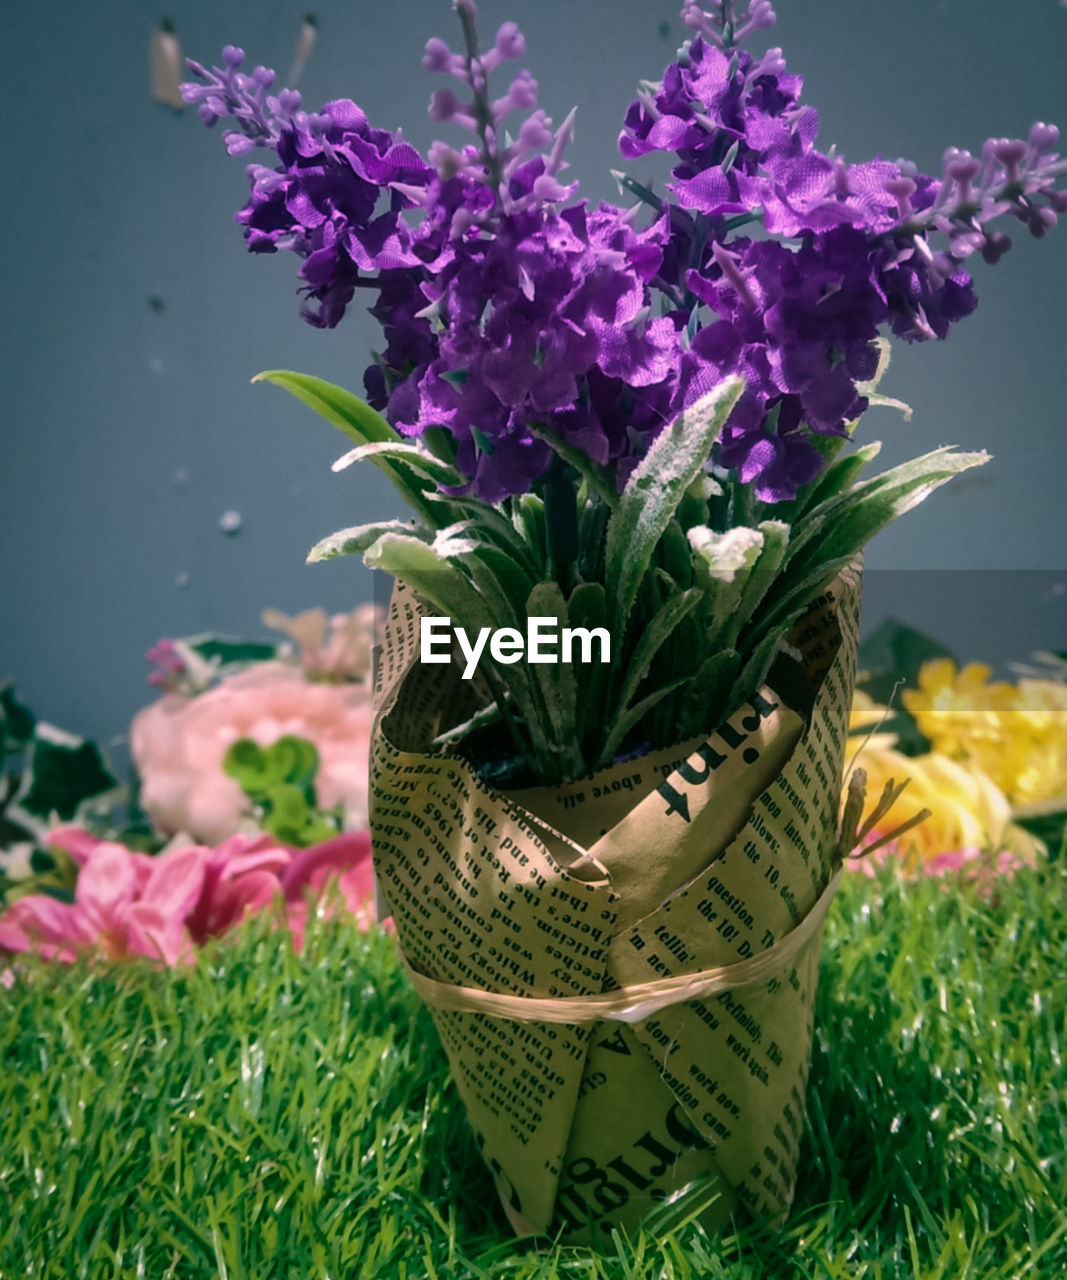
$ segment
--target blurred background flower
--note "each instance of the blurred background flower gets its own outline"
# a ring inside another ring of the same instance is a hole
[[[900,700],[927,743],[918,750],[906,724],[902,728],[908,753],[902,750],[893,713],[860,689],[854,699],[850,726],[851,768],[866,772],[867,799],[864,812],[869,817],[887,784],[908,782],[895,806],[865,835],[862,847],[874,847],[923,810],[930,811],[925,819],[874,851],[874,860],[899,859],[909,871],[939,874],[956,869],[982,874],[1010,871],[1049,852],[1044,841],[1023,823],[1036,800],[1053,820],[1067,807],[1067,685],[1052,680],[1022,679],[1018,684],[989,682],[990,668],[976,662],[959,669],[951,658],[935,658],[920,665],[916,689],[904,689]],[[860,857],[853,864],[869,871],[869,858]]]
[[[917,689],[905,690],[901,699],[936,752],[983,772],[999,787],[1013,807],[1029,806],[1067,796],[1067,684],[1050,679],[1023,678],[1016,684],[992,681],[990,667],[972,662],[959,670],[950,658],[924,664]]]
[[[196,947],[235,928],[249,913],[282,903],[297,948],[301,948],[312,894],[320,897],[329,881],[336,880],[344,905],[364,929],[375,919],[369,833],[349,832],[313,848],[299,851],[277,844],[268,836],[233,836],[214,848],[177,842],[155,857],[134,851],[115,841],[102,840],[80,827],[58,827],[47,839],[53,849],[68,855],[79,867],[72,901],[63,901],[48,893],[33,893],[17,898],[0,917],[0,951],[15,953],[33,951],[44,958],[69,963],[85,952],[96,952],[112,960],[140,954],[171,965],[192,961]]]
[[[263,620],[292,637],[300,653],[224,670],[212,687],[191,694],[173,686],[135,716],[130,729],[131,754],[141,782],[139,801],[155,827],[166,836],[181,832],[196,840],[218,844],[253,819],[247,797],[236,780],[223,770],[224,757],[234,743],[245,737],[266,748],[285,735],[308,739],[318,751],[317,802],[322,809],[340,809],[346,829],[366,826],[370,735],[372,723],[370,661],[377,616],[373,606],[364,606],[348,615],[328,616],[318,609],[290,618],[276,610],[267,610]]]

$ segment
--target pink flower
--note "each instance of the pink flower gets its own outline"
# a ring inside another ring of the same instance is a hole
[[[216,848],[192,845],[172,848],[155,857],[132,851],[115,842],[100,840],[78,827],[65,827],[52,831],[48,842],[68,853],[80,866],[73,903],[65,903],[45,894],[28,895],[15,901],[0,917],[0,951],[33,951],[46,958],[71,963],[82,950],[97,949],[111,959],[132,955],[151,956],[171,965],[192,960],[195,946],[227,932],[251,912],[283,900],[296,947],[302,948],[308,910],[308,892],[321,892],[329,878],[336,875],[345,903],[362,929],[374,921],[373,882],[369,832],[349,832],[301,852],[274,843],[270,837],[232,837]]]
[[[311,894],[321,893],[330,879],[336,877],[337,886],[347,909],[363,930],[376,920],[374,896],[374,878],[369,830],[345,833],[321,844],[295,853],[283,877],[282,883],[288,905],[288,920],[297,950],[302,948]],[[391,922],[386,918],[382,927],[390,928]]]
[[[183,833],[213,845],[236,833],[249,804],[237,783],[223,773],[221,762],[227,749],[235,739],[248,736],[264,747],[289,733],[314,742],[321,758],[316,783],[317,801],[323,808],[344,807],[348,827],[357,828],[367,825],[369,748],[372,719],[370,684],[329,684],[310,681],[300,669],[281,662],[264,662],[223,679],[218,686],[190,699],[171,692],[137,714],[131,726],[131,751],[142,782],[141,802],[157,829],[169,834]]]
[[[372,645],[381,638],[384,618],[383,610],[368,603],[347,614],[338,614],[328,617],[323,609],[312,609],[291,617],[274,608],[265,610],[260,617],[264,625],[284,633],[298,646],[300,661],[308,676],[315,679],[332,681],[365,680],[369,677],[372,659]]]
[[[203,884],[203,858],[207,851],[196,847],[172,850],[156,858],[132,852],[116,842],[99,841],[81,866],[73,903],[63,903],[45,894],[28,895],[15,901],[0,918],[0,947],[10,951],[34,950],[49,959],[72,962],[78,951],[93,945],[111,958],[136,954],[158,957],[171,966],[190,956],[191,944],[183,919],[199,899]]]
[[[986,851],[973,846],[941,853],[929,857],[916,867],[906,855],[908,851],[902,847],[903,842],[892,841],[868,854],[857,854],[846,861],[846,866],[873,878],[875,874],[875,866],[896,860],[911,876],[925,875],[937,878],[958,876],[974,882],[986,898],[991,894],[999,877],[1010,877],[1018,870],[1034,867],[1037,858],[1032,850],[1022,852],[1006,849],[996,852]]]

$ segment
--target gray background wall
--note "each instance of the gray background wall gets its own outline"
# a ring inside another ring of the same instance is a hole
[[[242,160],[232,160],[192,112],[176,113],[149,100],[147,62],[150,32],[163,11],[144,0],[7,0],[0,96],[4,104],[7,206],[0,340],[3,450],[0,454],[0,676],[15,676],[24,697],[47,719],[106,740],[120,733],[147,696],[141,653],[159,637],[212,629],[253,636],[263,606],[346,608],[371,595],[370,576],[353,561],[305,568],[306,548],[334,528],[396,513],[396,502],[370,469],[330,474],[342,439],[279,392],[247,382],[260,368],[293,367],[358,387],[375,325],[357,314],[331,334],[313,331],[297,318],[294,258],[250,258],[231,217],[247,196]],[[870,550],[868,627],[890,610],[955,646],[964,657],[1023,658],[1032,647],[1067,647],[1064,529],[1064,297],[1067,292],[1067,225],[1037,245],[1019,228],[1015,249],[997,269],[978,267],[981,308],[943,344],[898,348],[886,390],[915,405],[911,424],[882,409],[866,418],[864,438],[883,438],[887,464],[945,442],[991,450],[997,459],[880,536]],[[907,155],[935,173],[948,143],[978,149],[987,134],[1025,134],[1035,117],[1067,124],[1067,10],[1056,0],[893,0],[781,0],[774,34],[822,117],[821,144],[836,142],[847,159]],[[657,78],[683,35],[675,0],[481,0],[483,33],[512,16],[522,24],[543,104],[558,121],[575,102],[581,109],[571,168],[589,198],[616,198],[609,172],[621,117],[639,77]],[[321,0],[318,43],[300,86],[308,105],[351,95],[380,125],[401,125],[418,146],[448,131],[425,116],[433,79],[420,70],[422,47],[432,33],[455,39],[448,0]],[[226,41],[286,75],[307,0],[168,0],[186,54],[216,62]],[[229,508],[242,514],[241,533],[224,535],[218,519]]]

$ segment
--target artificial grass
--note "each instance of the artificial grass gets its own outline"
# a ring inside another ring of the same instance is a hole
[[[1058,862],[999,883],[991,900],[956,880],[903,883],[892,870],[847,878],[828,922],[805,1138],[794,1210],[782,1232],[746,1224],[717,1239],[685,1219],[615,1243],[605,1255],[511,1238],[461,1115],[431,1023],[398,973],[388,936],[361,934],[338,920],[313,922],[301,956],[261,917],[181,971],[158,971],[145,962],[60,967],[25,961],[12,990],[0,994],[0,1277],[124,1278],[483,1277],[829,1278],[996,1279],[1067,1276],[1067,1082],[1062,1055],[1067,989],[1067,871]]]

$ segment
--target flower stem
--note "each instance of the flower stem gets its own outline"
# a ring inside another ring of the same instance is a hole
[[[482,159],[487,175],[487,183],[498,194],[502,181],[501,159],[489,139],[489,131],[493,123],[487,83],[487,77],[481,62],[474,12],[466,5],[460,4],[456,6],[459,15],[466,49],[467,71],[473,94],[473,105],[478,136],[482,147]]]
[[[573,474],[557,454],[545,479],[543,494],[545,505],[547,545],[548,554],[555,568],[557,580],[566,596],[572,586],[573,568],[579,552],[579,532]]]

